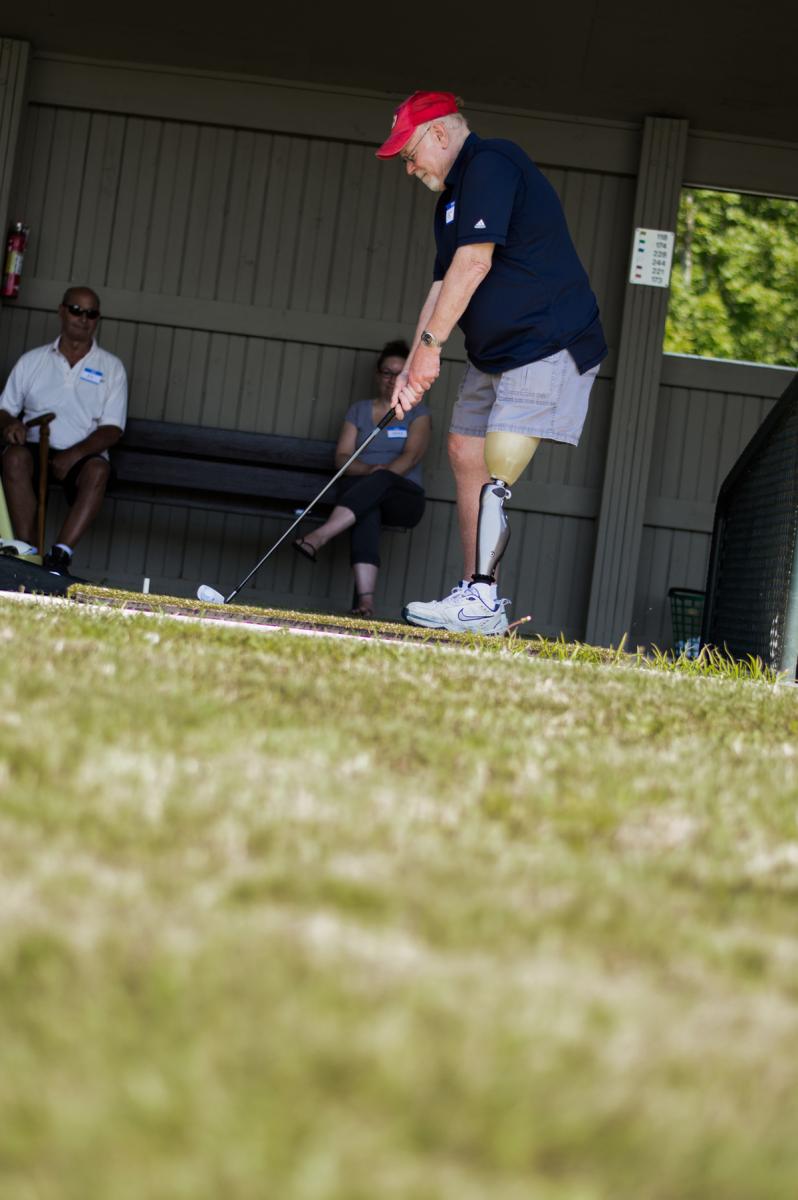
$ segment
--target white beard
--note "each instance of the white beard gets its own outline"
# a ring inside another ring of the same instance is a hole
[[[438,177],[431,174],[423,173],[425,174],[417,173],[416,176],[428,189],[435,193],[444,191],[445,186],[443,181]]]

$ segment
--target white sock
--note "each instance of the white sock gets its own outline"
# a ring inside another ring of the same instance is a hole
[[[66,544],[62,543],[56,543],[55,548],[61,549],[71,557],[72,557],[73,551],[71,547]]]
[[[485,604],[492,608],[497,604],[497,587],[495,583],[489,584],[482,582],[472,582],[471,587],[480,597]]]

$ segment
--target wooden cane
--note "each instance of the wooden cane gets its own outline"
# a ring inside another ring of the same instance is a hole
[[[44,557],[45,552],[45,530],[49,457],[49,424],[55,419],[56,413],[45,413],[24,423],[28,429],[36,427],[40,427],[39,450],[39,469],[38,522],[38,553]]]

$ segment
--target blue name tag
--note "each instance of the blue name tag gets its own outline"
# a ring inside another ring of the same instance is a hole
[[[388,438],[393,439],[406,439],[408,435],[407,428],[389,428],[386,430]]]
[[[100,384],[103,380],[103,372],[89,367],[84,367],[80,375],[80,380],[94,384]]]
[[[447,224],[451,223],[454,219],[455,213],[455,202],[453,201],[446,206],[445,213],[445,223]]]

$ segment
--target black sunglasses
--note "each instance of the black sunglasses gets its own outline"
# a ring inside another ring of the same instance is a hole
[[[83,308],[76,304],[69,304],[65,306],[70,314],[76,317],[86,316],[90,320],[94,320],[98,318],[100,314],[100,310],[96,308]]]

